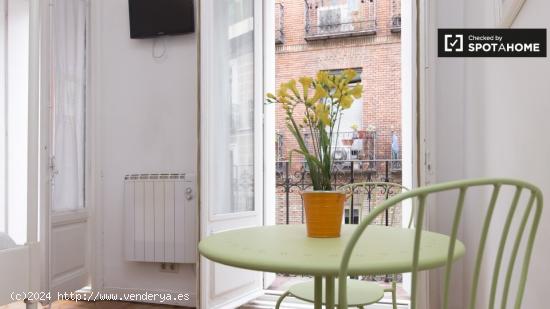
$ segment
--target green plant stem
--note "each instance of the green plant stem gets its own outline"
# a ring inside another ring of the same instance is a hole
[[[309,112],[309,110],[310,108],[306,106],[306,116],[308,120],[308,123],[306,124],[308,127],[309,128],[313,143],[314,152],[318,155],[320,155],[320,154],[317,138],[315,134],[314,133],[311,123],[311,116]]]

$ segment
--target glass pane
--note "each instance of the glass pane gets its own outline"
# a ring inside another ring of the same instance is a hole
[[[58,0],[53,7],[53,16],[52,39],[53,47],[52,84],[53,144],[53,197],[52,210],[57,211],[62,211],[79,209],[84,207],[85,110],[86,96],[86,28],[87,5],[85,0]]]
[[[4,6],[1,10],[3,14],[2,19],[3,23],[0,27],[3,49],[1,53],[3,75],[1,88],[2,96],[0,100],[2,109],[0,122],[1,128],[2,154],[0,155],[2,166],[2,186],[0,190],[3,194],[1,203],[5,203],[0,216],[3,220],[3,230],[18,244],[24,244],[27,239],[27,192],[28,144],[28,118],[29,54],[29,1],[11,1],[7,7],[7,1],[0,1]]]
[[[216,141],[213,147],[219,160],[218,166],[212,171],[219,193],[215,198],[213,209],[213,214],[223,214],[254,210],[254,15],[254,0],[215,1],[214,24],[214,37],[213,44],[215,52],[214,67],[216,71],[213,79],[215,83],[215,93],[211,94],[218,103],[216,107],[217,114],[212,116],[216,123],[216,129],[212,137]]]

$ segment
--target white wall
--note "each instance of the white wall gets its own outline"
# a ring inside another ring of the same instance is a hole
[[[123,216],[123,176],[132,173],[179,172],[196,172],[196,117],[196,39],[194,34],[166,38],[166,55],[161,59],[152,59],[152,39],[131,40],[129,32],[128,0],[100,0],[93,3],[92,29],[99,32],[93,35],[92,47],[95,51],[92,61],[96,95],[94,103],[98,109],[96,146],[99,151],[100,195],[97,199],[102,214],[103,238],[103,287],[105,291],[146,291],[191,293],[191,301],[181,303],[192,307],[195,303],[195,264],[182,265],[177,274],[159,272],[159,264],[128,262],[124,261]]]
[[[549,85],[550,69],[550,62],[548,58],[522,58],[517,59],[487,59],[468,62],[466,68],[467,110],[468,116],[478,116],[476,123],[483,135],[473,128],[467,128],[465,141],[472,141],[466,146],[470,148],[468,161],[473,163],[471,170],[467,170],[467,175],[476,176],[480,174],[521,178],[532,182],[541,187],[545,196],[550,196],[550,180],[547,167],[550,156],[550,141],[545,137],[550,130],[550,89]],[[547,308],[546,293],[550,284],[550,246],[545,238],[550,232],[550,213],[547,208],[543,215],[533,256],[523,308]],[[550,2],[543,0],[528,0],[512,26],[518,28],[550,28]],[[492,1],[477,1],[469,0],[466,9],[467,23],[471,26],[483,26],[492,20]],[[475,155],[475,149],[480,149],[480,158]]]
[[[550,63],[549,58],[500,58],[466,59],[437,59],[435,79],[435,127],[431,129],[436,133],[435,145],[437,166],[436,177],[438,181],[460,178],[485,177],[512,177],[528,180],[540,186],[546,195],[550,195],[550,180],[547,169],[550,156],[550,143],[546,137],[550,129],[550,89],[549,85]],[[547,209],[543,215],[531,264],[530,275],[522,308],[546,308],[545,292],[550,284],[550,247],[544,237],[550,233],[550,214]],[[439,27],[495,27],[493,8],[494,0],[470,0],[460,3],[445,0],[438,2],[437,18]],[[527,0],[513,27],[520,28],[538,27],[550,28],[550,2],[543,0]],[[472,226],[479,225],[483,214],[482,209],[473,207],[465,211],[465,224]],[[480,233],[475,229],[465,228],[462,235],[467,247],[476,249]],[[454,297],[467,299],[470,275],[465,275],[461,294]],[[473,271],[474,259],[470,258],[464,260],[465,274]],[[487,291],[482,288],[479,295],[481,303],[487,303]],[[481,277],[481,286],[486,285],[489,279],[484,271]],[[439,217],[448,218],[450,213],[441,212]],[[496,237],[488,239],[490,244],[498,241]],[[459,13],[463,12],[462,20],[456,20]],[[457,304],[454,308],[466,308],[466,303],[462,306]]]

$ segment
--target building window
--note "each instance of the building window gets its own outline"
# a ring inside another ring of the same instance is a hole
[[[351,148],[362,148],[361,140],[354,136],[354,128],[361,128],[363,121],[363,98],[356,99],[350,108],[342,112],[339,128],[339,134],[336,138],[336,147],[347,147],[351,146]],[[351,82],[351,84],[361,82],[361,78],[362,68],[351,68],[357,72],[355,78]],[[328,70],[329,75],[339,75],[346,69],[337,69],[335,70]],[[353,145],[346,145],[344,144],[346,140],[354,140]],[[351,153],[350,153],[348,159],[359,159]]]

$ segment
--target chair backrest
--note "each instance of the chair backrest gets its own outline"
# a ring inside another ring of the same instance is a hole
[[[457,240],[458,228],[461,222],[464,205],[467,191],[471,188],[487,188],[492,189],[491,195],[483,221],[479,243],[475,257],[475,265],[472,274],[472,281],[467,309],[476,309],[477,291],[488,233],[491,225],[494,211],[498,201],[500,206],[505,206],[498,199],[503,188],[508,187],[512,189],[514,193],[510,201],[505,221],[496,223],[498,228],[503,227],[491,275],[491,285],[488,305],[488,309],[494,309],[496,302],[498,284],[502,282],[500,308],[507,308],[510,287],[518,254],[521,246],[524,250],[519,279],[514,287],[517,291],[513,308],[520,309],[525,287],[532,250],[543,207],[543,198],[540,189],[530,183],[511,179],[474,179],[443,183],[420,188],[394,196],[376,207],[358,226],[346,247],[341,261],[339,277],[339,309],[347,308],[347,294],[346,279],[349,263],[353,250],[364,231],[381,213],[405,200],[416,200],[415,207],[416,217],[414,247],[412,261],[412,272],[411,309],[416,309],[416,298],[418,274],[419,251],[426,207],[428,198],[437,193],[450,192],[456,192],[458,197],[455,205],[453,223],[451,227],[451,232],[444,277],[444,291],[441,309],[448,309],[449,294],[455,245]],[[525,190],[529,195],[517,229],[516,233],[510,233],[510,227],[518,209],[521,195]],[[499,282],[503,257],[508,240],[513,240],[512,247],[507,249],[509,253],[508,265],[505,269],[504,280]],[[523,241],[525,229],[528,229],[527,240]]]
[[[338,190],[345,193],[350,197],[346,200],[351,204],[350,211],[350,223],[352,223],[353,213],[351,213],[351,209],[356,209],[355,206],[358,205],[358,211],[359,223],[364,219],[363,212],[365,207],[368,207],[369,213],[383,201],[387,200],[392,197],[403,192],[409,191],[409,189],[401,184],[389,182],[376,182],[370,181],[368,182],[364,182],[348,184],[341,187]],[[389,226],[394,226],[395,222],[395,213],[394,209],[389,210],[378,217]],[[411,215],[408,221],[408,228],[412,228],[413,219],[414,215]]]

